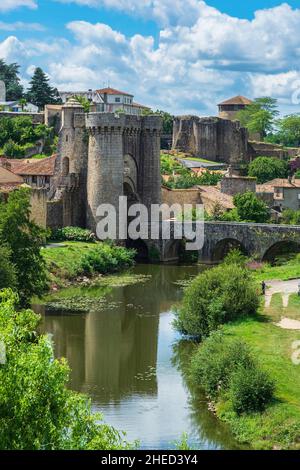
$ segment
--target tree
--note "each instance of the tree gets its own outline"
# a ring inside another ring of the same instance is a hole
[[[0,261],[1,259],[0,268],[0,290],[6,288],[10,288],[14,289],[17,283],[16,274],[16,270],[14,265],[11,260],[11,251],[8,247],[4,245],[0,245]]]
[[[47,280],[44,260],[40,252],[41,246],[45,238],[45,231],[30,220],[30,189],[23,188],[10,193],[7,203],[0,202],[0,244],[4,244],[8,246],[11,252],[11,259],[15,265],[17,280],[17,290],[19,294],[21,305],[28,305],[33,295],[41,295],[45,290],[47,286]]]
[[[145,116],[150,115],[159,115],[162,119],[163,128],[162,131],[165,134],[172,134],[173,132],[173,126],[174,116],[170,114],[167,112],[160,110],[156,110],[155,112],[151,109],[146,109],[141,113]]]
[[[52,88],[49,83],[50,81],[49,79],[40,67],[37,67],[30,82],[30,87],[27,92],[27,100],[32,103],[36,105],[41,111],[46,104],[56,104],[61,102],[58,92],[57,88]]]
[[[265,223],[269,221],[270,217],[269,210],[266,204],[260,199],[254,193],[250,191],[242,194],[238,194],[234,196],[234,203],[236,207],[237,213],[241,221],[260,223]]]
[[[259,184],[262,184],[268,181],[270,181],[276,178],[287,178],[289,171],[289,166],[287,162],[276,158],[262,157],[257,158],[251,162],[249,166],[248,175],[252,177],[256,177]]]
[[[0,336],[5,345],[6,353],[6,363],[0,366],[0,450],[106,450],[129,449],[130,447],[114,428],[99,422],[102,416],[92,413],[90,400],[86,396],[73,392],[66,387],[69,380],[69,368],[65,359],[56,360],[54,356],[52,343],[48,336],[38,335],[37,330],[41,318],[30,310],[17,311],[15,307],[18,301],[17,296],[8,289],[0,292]]]
[[[78,95],[74,96],[74,97],[79,104],[80,102],[81,106],[83,106],[85,114],[90,112],[91,103],[86,97]]]
[[[254,133],[260,133],[263,138],[267,136],[268,133],[272,131],[274,123],[275,118],[279,113],[277,109],[277,100],[272,98],[266,97],[261,98],[256,98],[252,104],[248,105],[245,109],[241,111],[237,114],[237,118],[241,123],[244,127],[248,128],[249,132]]]
[[[21,99],[23,96],[23,88],[20,82],[19,71],[20,66],[16,63],[6,64],[4,60],[0,59],[0,80],[4,81],[6,88],[6,101],[13,101]]]
[[[281,144],[287,146],[297,147],[300,146],[300,114],[291,114],[293,115],[288,115],[283,118],[276,121],[277,132],[272,135],[269,140],[275,143]]]

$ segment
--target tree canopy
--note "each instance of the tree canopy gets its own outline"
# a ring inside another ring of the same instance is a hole
[[[237,214],[241,221],[244,221],[258,223],[264,223],[268,222],[270,218],[268,206],[251,191],[242,194],[238,194],[234,196],[234,203],[236,207]]]
[[[27,97],[28,101],[36,105],[41,111],[46,104],[56,104],[61,102],[58,92],[57,88],[53,88],[49,85],[50,80],[40,67],[37,67],[34,72],[33,76],[30,82],[30,86],[27,92]]]
[[[4,60],[0,58],[0,80],[4,81],[6,88],[6,101],[13,101],[23,98],[23,87],[20,82],[19,72],[20,66],[15,63],[10,64],[6,64]]]
[[[276,117],[279,113],[277,107],[277,100],[269,97],[263,97],[261,98],[256,98],[252,104],[247,105],[245,109],[240,111],[237,115],[237,119],[241,122],[241,124],[245,127],[252,133],[259,133],[263,138],[267,136],[272,130],[274,125],[274,121]]]
[[[276,158],[262,157],[257,158],[250,163],[248,174],[252,177],[256,177],[259,184],[262,184],[268,181],[272,180],[276,178],[287,178],[289,171],[289,166],[287,162]]]
[[[16,290],[18,291],[21,305],[25,305],[29,304],[33,295],[41,295],[45,290],[47,286],[47,280],[45,268],[45,264],[40,252],[42,244],[45,238],[45,231],[30,220],[30,189],[23,188],[10,193],[7,203],[0,202],[0,246],[5,246],[9,249],[10,257],[8,258],[13,264],[15,269],[16,283]],[[8,287],[4,285],[0,287]],[[14,285],[9,286],[14,288]]]

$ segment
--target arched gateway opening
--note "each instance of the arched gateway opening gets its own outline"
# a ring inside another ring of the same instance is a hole
[[[135,261],[142,263],[146,263],[149,262],[149,252],[147,244],[142,240],[141,239],[135,240],[128,239],[126,243],[126,247],[131,249],[135,249],[136,251]]]
[[[247,251],[241,242],[235,239],[233,239],[227,238],[220,241],[216,244],[213,250],[212,259],[212,261],[216,263],[220,262],[233,250],[239,250],[242,254],[247,255]]]
[[[269,248],[265,253],[262,259],[262,261],[273,263],[275,263],[277,258],[281,256],[286,256],[293,255],[296,253],[300,253],[300,242],[288,241],[282,241],[276,243]]]

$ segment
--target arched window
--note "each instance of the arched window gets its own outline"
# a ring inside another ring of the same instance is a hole
[[[64,176],[68,176],[69,174],[69,158],[67,157],[65,157],[62,162],[62,175]]]

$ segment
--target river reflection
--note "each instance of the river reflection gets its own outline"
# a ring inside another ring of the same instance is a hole
[[[94,409],[103,413],[105,421],[126,432],[129,440],[140,440],[142,448],[165,449],[174,447],[174,441],[179,440],[183,432],[187,432],[194,445],[200,449],[237,448],[227,429],[215,419],[207,409],[206,399],[193,389],[185,378],[185,365],[193,346],[189,343],[179,343],[180,338],[172,328],[172,306],[181,299],[182,291],[176,282],[197,275],[198,267],[138,265],[134,270],[134,274],[143,275],[151,275],[151,279],[145,283],[112,288],[106,296],[106,302],[88,313],[67,315],[48,312],[43,315],[43,330],[53,335],[56,357],[67,357],[72,370],[70,387],[76,390],[86,392],[92,399]],[[36,306],[37,310],[42,311],[42,307]]]

